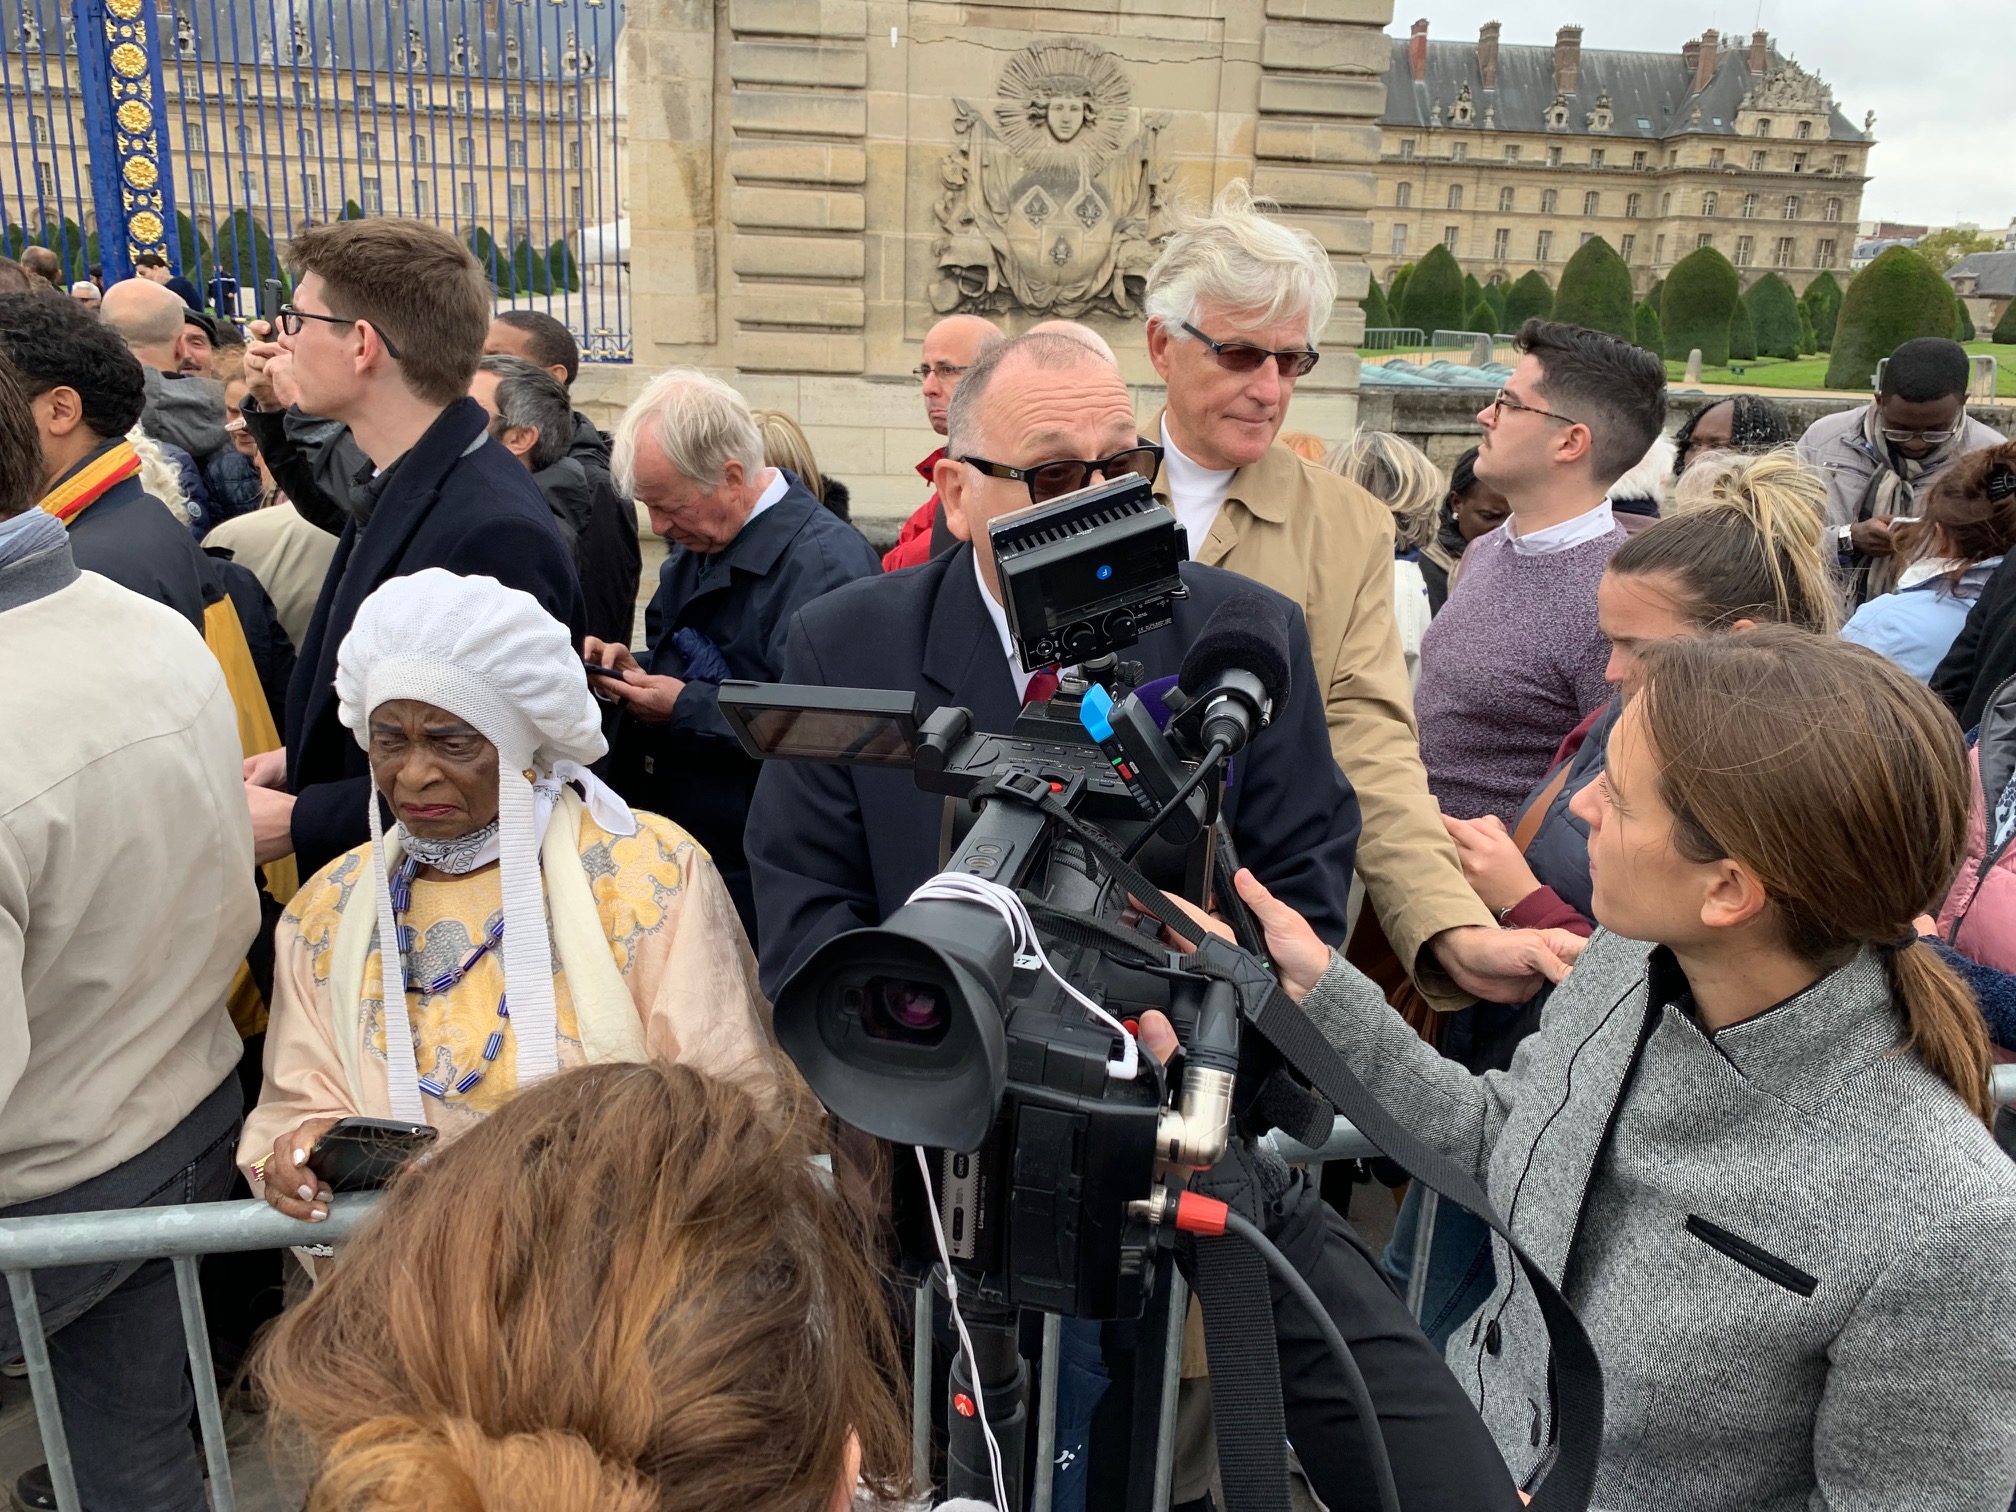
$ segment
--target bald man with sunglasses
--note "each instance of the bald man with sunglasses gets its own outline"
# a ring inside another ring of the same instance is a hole
[[[934,470],[956,549],[909,571],[849,582],[797,611],[786,638],[780,682],[914,692],[922,710],[963,705],[978,731],[1008,733],[1022,708],[1056,692],[1059,668],[1024,669],[1012,652],[987,526],[991,521],[1102,479],[1155,476],[1162,449],[1137,434],[1129,392],[1116,369],[1078,339],[1034,333],[987,351],[967,373],[950,407],[947,453]],[[771,996],[812,950],[839,932],[880,922],[941,866],[944,798],[918,790],[909,771],[789,762],[765,763],[749,813],[745,846],[754,883],[764,991]],[[1358,803],[1329,753],[1320,692],[1305,678],[1295,680],[1268,728],[1241,755],[1223,807],[1240,859],[1275,890],[1286,889],[1316,911],[1318,935],[1341,944],[1358,822]],[[1152,679],[1173,676],[1214,609],[1234,595],[1268,590],[1212,569],[1186,564],[1172,625],[1146,634],[1126,653]],[[1300,609],[1283,602],[1297,665],[1310,655]]]
[[[1310,234],[1263,214],[1243,182],[1234,182],[1206,214],[1183,214],[1149,277],[1145,301],[1149,357],[1167,387],[1166,408],[1156,424],[1165,455],[1156,490],[1187,531],[1192,559],[1262,582],[1303,606],[1333,754],[1359,795],[1365,825],[1356,861],[1372,909],[1401,968],[1436,1009],[1455,1009],[1475,998],[1523,1002],[1541,986],[1533,931],[1503,931],[1470,887],[1428,788],[1393,602],[1393,527],[1389,509],[1349,480],[1300,458],[1278,440],[1297,381],[1318,366],[1317,339],[1328,321],[1337,288],[1328,255]],[[1376,944],[1361,947],[1370,970],[1380,958]]]

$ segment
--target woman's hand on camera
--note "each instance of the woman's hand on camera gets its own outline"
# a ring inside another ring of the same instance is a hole
[[[1301,916],[1287,905],[1279,902],[1249,870],[1242,868],[1235,876],[1234,885],[1263,931],[1265,948],[1285,992],[1298,1003],[1329,966],[1331,951]],[[1179,897],[1171,900],[1199,925],[1222,938],[1232,940],[1231,927]],[[1165,930],[1165,937],[1173,948],[1187,954],[1193,948],[1188,941]]]

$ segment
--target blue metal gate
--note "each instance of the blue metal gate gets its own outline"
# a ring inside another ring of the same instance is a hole
[[[264,283],[281,278],[285,241],[305,224],[384,213],[449,226],[485,263],[503,305],[547,310],[577,333],[587,360],[629,360],[627,239],[619,212],[621,109],[616,93],[616,46],[624,0],[0,0],[0,98],[11,120],[11,154],[0,157],[0,247],[13,253],[33,241],[54,247],[75,279],[100,266],[109,283],[153,240],[214,308],[239,318],[257,314]],[[122,229],[101,246],[100,229]]]

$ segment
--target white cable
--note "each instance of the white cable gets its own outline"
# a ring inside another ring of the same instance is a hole
[[[1010,1511],[999,1447],[987,1417],[984,1383],[966,1325],[960,1312],[956,1280],[945,1237],[926,1151],[922,1146],[912,1146],[925,1185],[926,1205],[944,1273],[949,1308],[973,1384],[975,1410],[978,1416],[987,1451],[997,1510]]]
[[[926,880],[910,895],[909,902],[931,899],[968,902],[984,906],[1008,923],[1014,935],[1014,947],[1018,959],[1033,959],[1068,995],[1118,1035],[1123,1050],[1119,1060],[1107,1060],[1108,1075],[1116,1079],[1131,1080],[1139,1074],[1138,1042],[1121,1021],[1066,980],[1051,963],[1042,946],[1023,900],[1011,889],[993,881],[961,873],[944,872]]]

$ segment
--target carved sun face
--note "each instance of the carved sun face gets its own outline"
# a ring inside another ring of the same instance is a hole
[[[1087,101],[1083,97],[1067,96],[1053,96],[1046,104],[1046,121],[1051,134],[1059,143],[1069,143],[1084,126],[1088,111]]]

